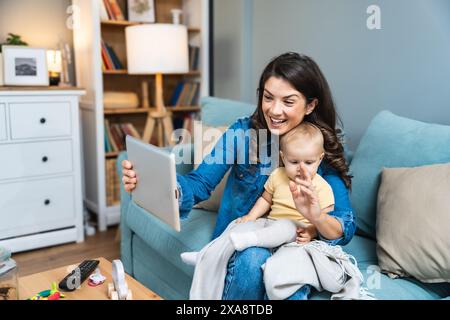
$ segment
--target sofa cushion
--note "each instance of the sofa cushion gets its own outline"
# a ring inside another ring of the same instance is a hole
[[[147,212],[132,201],[129,204],[126,216],[126,223],[149,247],[163,255],[172,264],[178,266],[188,275],[193,275],[193,268],[183,263],[180,257],[181,253],[187,251],[198,251],[211,240],[216,218],[216,213],[198,209],[193,209],[187,218],[181,220],[181,232],[176,231],[154,216]]]
[[[378,194],[376,231],[377,239],[377,253],[381,269],[394,277],[405,276],[411,276],[428,283],[445,282],[450,282],[450,163],[408,168],[383,168],[380,188]]]
[[[388,111],[382,111],[372,120],[355,153],[350,166],[350,171],[353,175],[351,199],[357,219],[358,233],[367,235],[375,240],[375,225],[377,194],[380,181],[380,175],[382,167],[412,167],[430,164],[450,162],[450,126],[426,123],[398,116]]]
[[[256,108],[255,104],[250,104],[236,101],[212,97],[205,97],[201,99],[201,116],[203,124],[205,125],[217,127],[222,126],[229,126],[235,122],[238,118],[251,116],[250,115],[254,112]]]

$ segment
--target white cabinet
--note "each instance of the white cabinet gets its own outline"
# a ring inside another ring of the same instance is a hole
[[[83,223],[83,208],[79,114],[78,98],[85,92],[79,89],[25,90],[18,88],[1,88],[0,93],[0,246],[6,247],[14,252],[27,250],[74,241],[80,242],[84,240]]]
[[[4,104],[0,104],[0,141],[2,140],[6,140],[7,136],[6,125],[6,119],[5,106]]]

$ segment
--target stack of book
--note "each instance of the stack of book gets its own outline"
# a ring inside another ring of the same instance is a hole
[[[177,85],[171,98],[169,106],[196,106],[198,103],[199,94],[200,90],[200,83],[192,81],[180,81]]]
[[[104,119],[105,141],[105,153],[112,152],[116,152],[120,151],[125,150],[125,140],[127,134],[138,139],[141,139],[140,135],[132,123],[110,124],[108,119]]]
[[[122,10],[118,4],[117,0],[97,0],[100,1],[101,20],[104,21],[110,20],[123,21],[125,20],[125,17],[122,11]]]
[[[106,159],[106,165],[105,169],[106,179],[106,198],[108,206],[118,205],[120,202],[120,183],[118,174],[116,166],[116,159]]]
[[[123,64],[121,63],[112,47],[108,45],[105,41],[101,40],[101,45],[102,67],[103,71],[108,70],[118,70],[123,69]]]

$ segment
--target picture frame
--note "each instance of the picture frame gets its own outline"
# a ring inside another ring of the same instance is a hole
[[[13,46],[6,45],[2,46],[3,56],[4,85],[25,86],[49,86],[49,81],[46,48],[41,48],[22,46]]]
[[[132,22],[152,23],[156,23],[155,6],[155,0],[128,0],[127,4],[128,12],[128,20]]]

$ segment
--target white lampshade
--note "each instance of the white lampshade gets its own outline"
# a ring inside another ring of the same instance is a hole
[[[133,74],[175,73],[184,73],[189,71],[188,58],[188,35],[186,26],[182,25],[166,24],[146,24],[142,25],[130,26],[126,28],[126,44],[128,67],[128,73]]]
[[[47,59],[48,71],[53,72],[61,72],[62,70],[62,62],[61,51],[57,50],[47,50]]]

